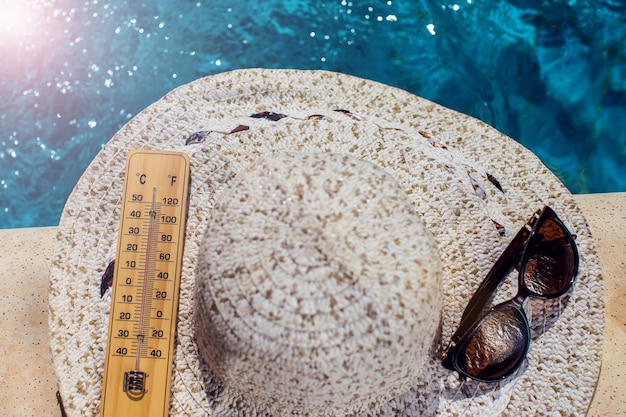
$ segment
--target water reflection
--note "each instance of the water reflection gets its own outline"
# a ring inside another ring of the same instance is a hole
[[[626,34],[626,15],[616,11],[612,1],[576,1],[575,7],[565,2],[503,2],[390,0],[385,2],[271,0],[259,2],[217,0],[176,3],[163,0],[136,2],[89,0],[39,0],[27,2],[1,1],[0,35],[0,227],[56,224],[65,199],[84,169],[105,142],[135,114],[173,88],[204,75],[245,67],[332,69],[392,84],[484,120],[530,147],[575,191],[625,190],[626,143],[626,53],[622,45]]]

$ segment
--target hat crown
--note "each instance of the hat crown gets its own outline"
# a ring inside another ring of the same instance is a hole
[[[441,268],[436,242],[415,213],[404,192],[393,178],[376,165],[349,155],[291,153],[270,155],[260,158],[239,174],[217,199],[201,248],[196,277],[196,335],[199,350],[211,372],[225,389],[235,390],[257,409],[279,414],[340,415],[366,409],[371,403],[386,400],[408,388],[432,345],[441,308],[440,282]]]

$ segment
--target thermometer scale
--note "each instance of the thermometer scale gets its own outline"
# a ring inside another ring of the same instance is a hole
[[[101,417],[121,417],[126,416],[143,417],[168,415],[181,267],[187,210],[190,164],[188,155],[178,152],[143,150],[133,150],[127,157],[112,293],[112,300],[105,361],[101,402]]]

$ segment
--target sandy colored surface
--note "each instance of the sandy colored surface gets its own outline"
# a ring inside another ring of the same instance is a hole
[[[47,306],[48,302],[48,280],[50,264],[55,242],[56,228],[35,228],[31,229],[0,229],[0,304],[2,335],[0,342],[0,351],[3,359],[0,363],[0,408],[2,416],[36,416],[41,417],[61,415],[56,400],[56,382],[52,367],[48,344]],[[579,195],[576,199],[590,224],[599,250],[605,285],[606,309],[605,351],[602,369],[595,397],[587,416],[626,416],[626,308],[626,193],[611,194]]]
[[[580,195],[575,197],[590,224],[599,252],[604,281],[606,309],[606,323],[603,361],[601,374],[596,393],[588,413],[587,417],[614,416],[626,416],[626,264],[626,193],[612,194]]]

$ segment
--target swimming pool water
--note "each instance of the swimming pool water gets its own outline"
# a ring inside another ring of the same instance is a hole
[[[29,2],[0,1],[0,228],[57,225],[65,200],[83,171],[105,142],[128,120],[171,89],[202,76],[244,67],[323,69],[344,72],[390,84],[481,119],[533,150],[560,178],[572,192],[626,191],[626,0],[544,1],[536,0],[482,1],[478,0],[438,1],[393,0],[389,1],[223,0],[174,2],[170,1],[37,0]]]

